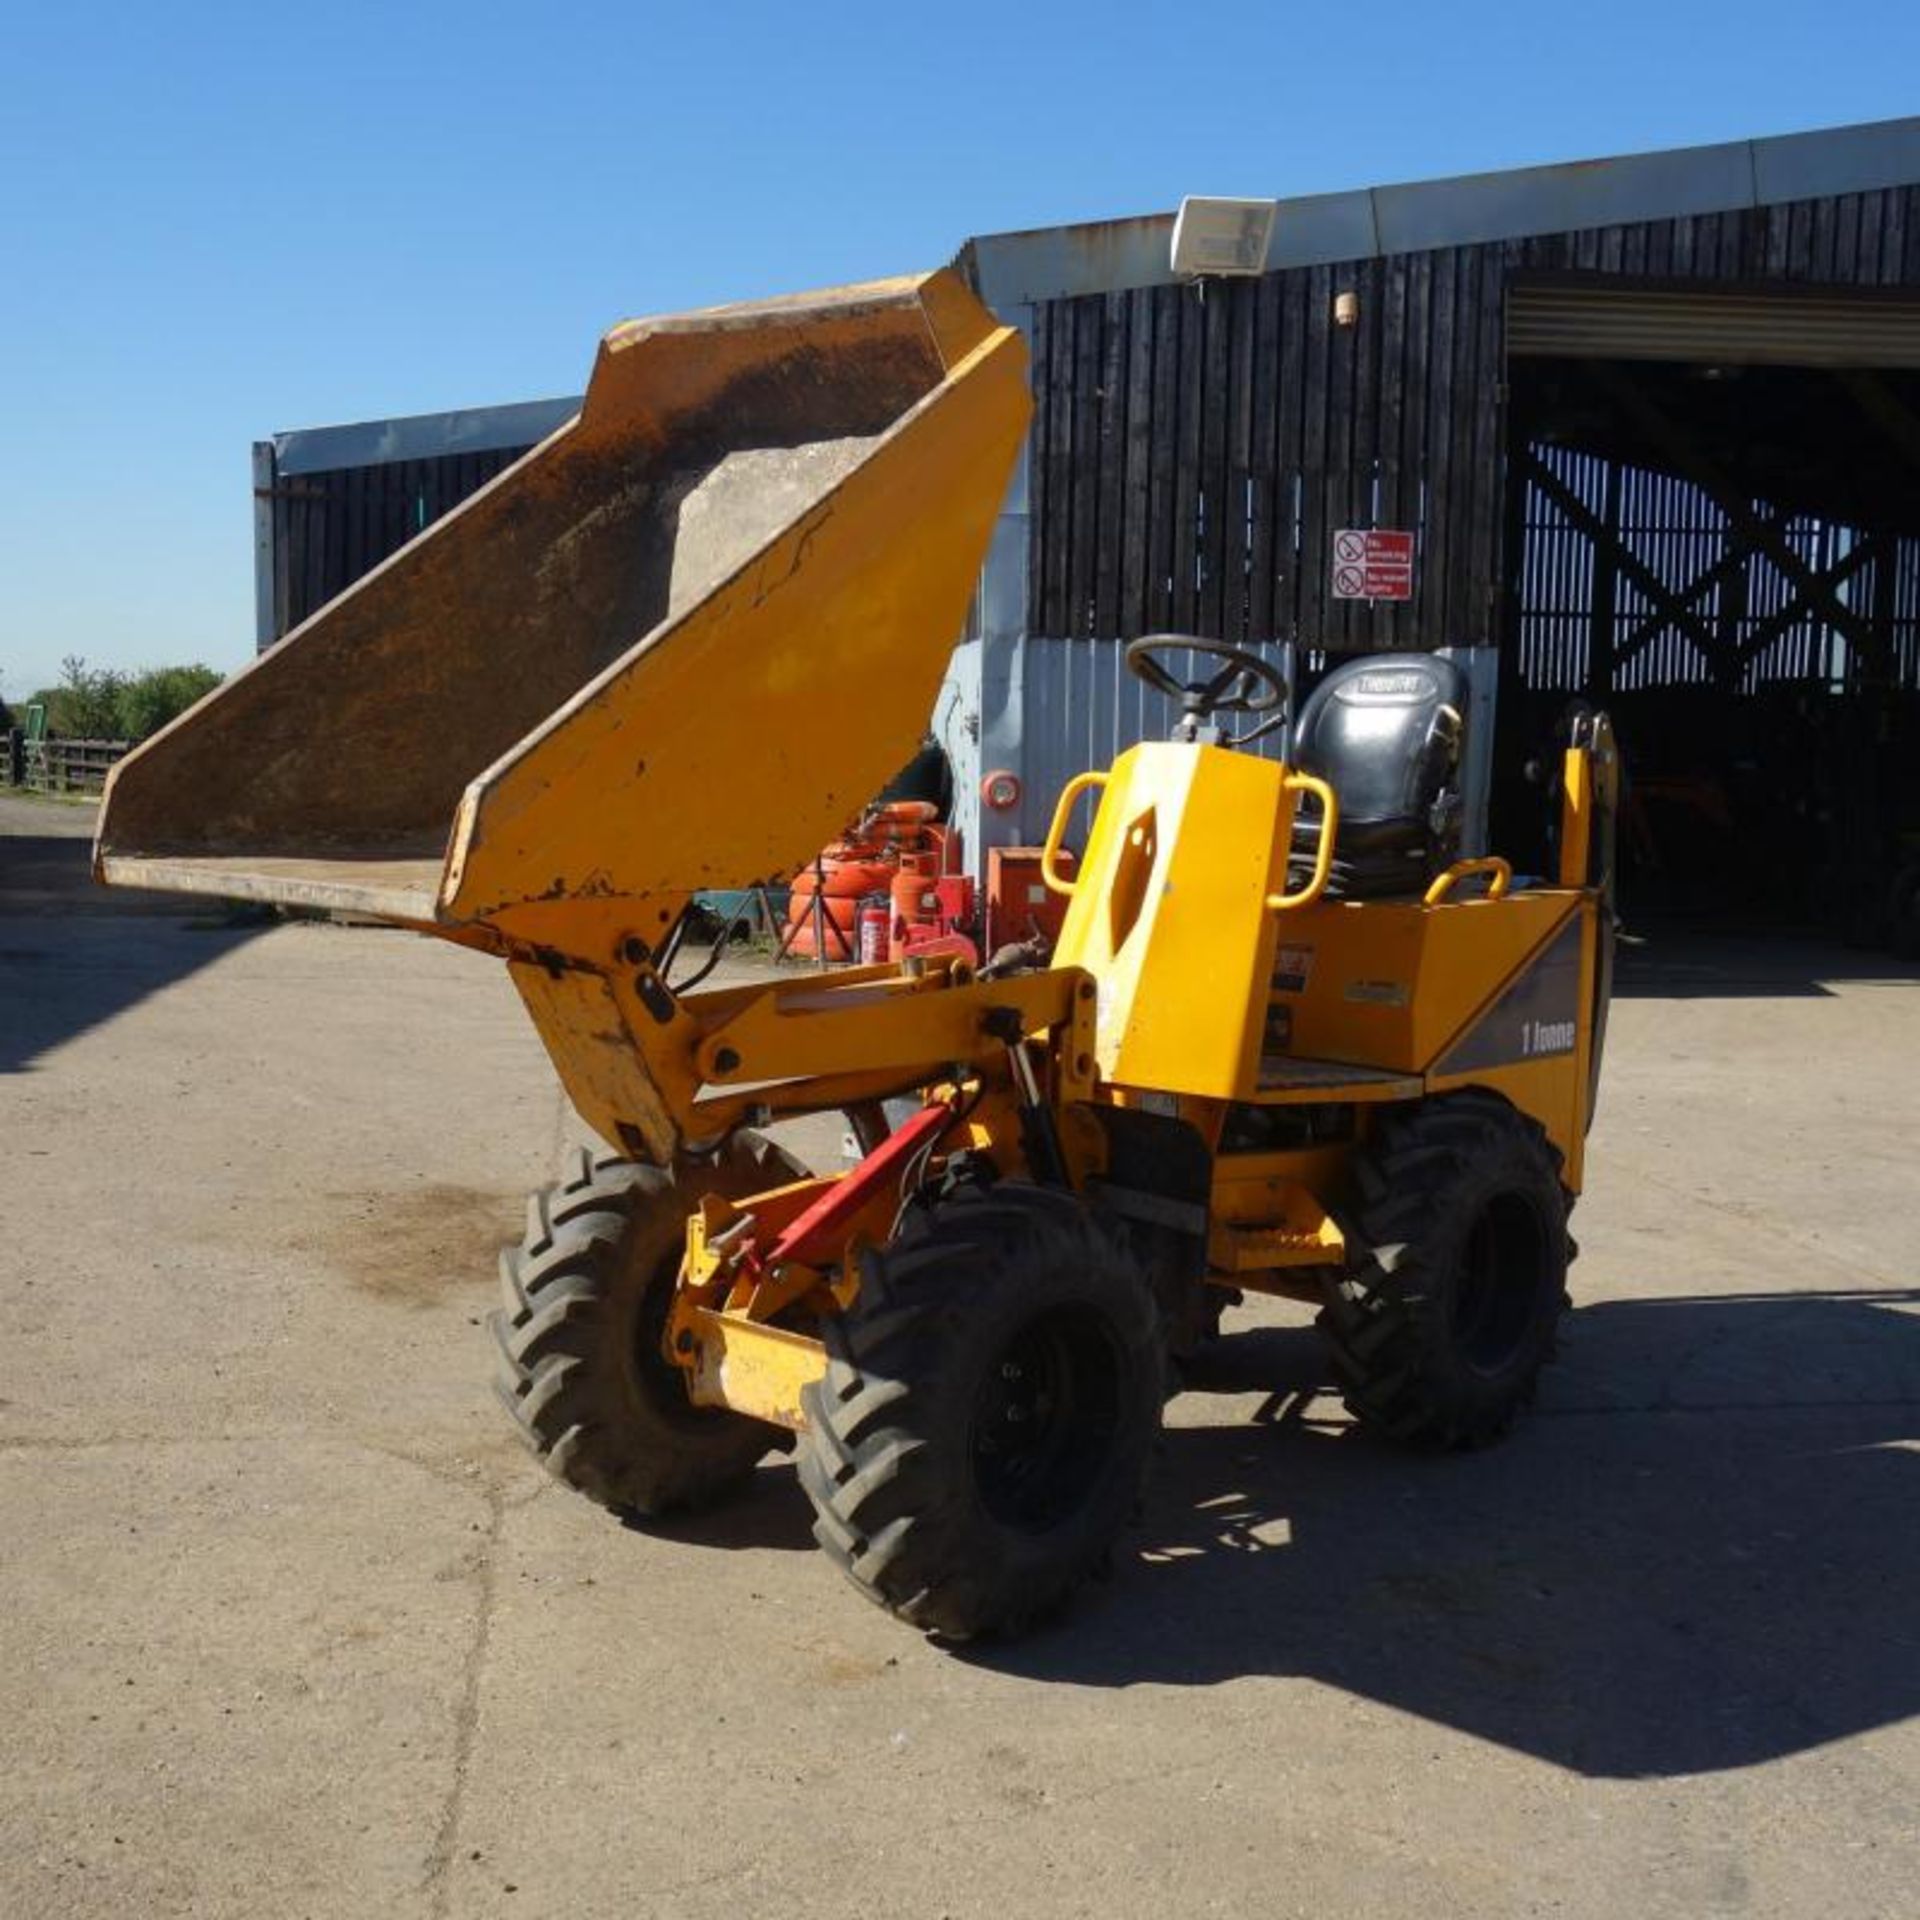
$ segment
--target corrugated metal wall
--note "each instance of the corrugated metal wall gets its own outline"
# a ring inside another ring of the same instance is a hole
[[[969,848],[1039,844],[1046,836],[1057,796],[1070,778],[1090,768],[1107,767],[1118,754],[1139,741],[1168,738],[1178,717],[1177,703],[1147,688],[1125,669],[1123,647],[1107,641],[1033,642],[1016,635],[967,642],[957,650],[934,715],[934,730],[954,765],[956,821]],[[1022,784],[1021,801],[1007,813],[988,812],[979,805],[979,784],[984,774],[1003,769],[1016,772]],[[1194,678],[1209,670],[1197,656],[1176,650],[1165,656],[1174,669]],[[1282,740],[1276,733],[1247,750],[1278,758]],[[1264,649],[1284,673],[1293,671],[1289,649]],[[1079,846],[1087,822],[1084,808],[1068,844]]]

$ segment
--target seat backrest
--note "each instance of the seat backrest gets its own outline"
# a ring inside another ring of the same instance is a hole
[[[1444,836],[1447,815],[1458,811],[1454,792],[1463,744],[1466,680],[1455,664],[1430,654],[1409,654],[1352,659],[1330,672],[1309,696],[1296,725],[1292,759],[1299,768],[1329,781],[1338,797],[1342,820],[1358,828],[1398,824]]]

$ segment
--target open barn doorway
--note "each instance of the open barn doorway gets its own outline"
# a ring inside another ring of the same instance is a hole
[[[1544,739],[1570,700],[1592,700],[1614,712],[1630,777],[1622,824],[1622,891],[1628,917],[1829,928],[1870,944],[1920,947],[1920,297],[1819,289],[1725,288],[1559,278],[1514,284],[1508,299],[1507,499],[1501,701],[1507,755],[1496,776],[1496,813],[1508,827],[1529,808],[1522,743]]]

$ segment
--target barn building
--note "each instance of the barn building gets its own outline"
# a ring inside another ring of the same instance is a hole
[[[1629,914],[1713,914],[1740,924],[1814,923],[1884,937],[1900,874],[1920,855],[1920,118],[1728,145],[1279,201],[1259,270],[1223,277],[1173,271],[1172,214],[970,239],[957,262],[988,304],[1029,336],[1036,410],[936,723],[955,765],[958,820],[971,853],[1039,838],[1064,779],[1166,723],[1165,706],[1124,675],[1121,642],[1170,631],[1284,649],[1304,687],[1333,655],[1396,649],[1467,648],[1482,703],[1478,781],[1497,843],[1526,859],[1541,808],[1525,774],[1572,700],[1611,708],[1629,763],[1624,892]],[[560,401],[285,434],[256,448],[260,640],[268,644],[569,416],[574,402]],[[982,777],[1014,773],[1013,805],[983,804]]]

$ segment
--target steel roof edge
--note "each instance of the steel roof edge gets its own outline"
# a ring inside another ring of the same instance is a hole
[[[578,396],[295,430],[275,435],[271,440],[276,474],[284,476],[529,446],[543,439],[578,412],[581,402]]]
[[[1808,132],[1280,200],[1266,263],[1270,270],[1635,222],[1720,212],[1920,183],[1920,116]],[[1174,215],[1164,214],[973,237],[962,247],[956,263],[983,299],[997,310],[1038,300],[1172,283],[1167,248]]]

